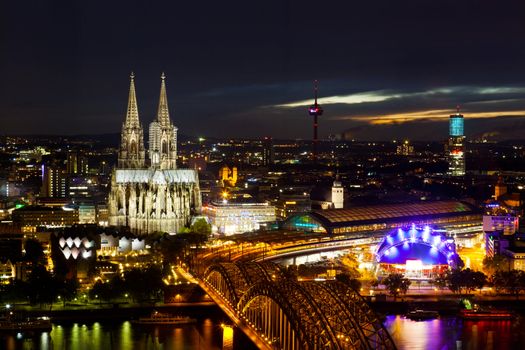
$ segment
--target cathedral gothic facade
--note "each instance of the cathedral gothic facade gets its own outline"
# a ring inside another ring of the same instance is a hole
[[[201,197],[197,171],[189,169],[177,169],[177,129],[172,123],[169,116],[165,78],[165,74],[161,75],[161,86],[159,103],[156,118],[149,126],[149,148],[147,153],[144,146],[143,128],[139,118],[133,73],[131,77],[126,118],[123,124],[117,165],[112,174],[111,189],[108,201],[109,213],[109,225],[114,226],[128,226],[135,234],[149,234],[155,232],[177,232],[183,227],[189,224],[192,216],[199,213],[201,209]]]

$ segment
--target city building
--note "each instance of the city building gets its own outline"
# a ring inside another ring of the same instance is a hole
[[[409,140],[404,140],[401,144],[397,146],[396,150],[396,154],[398,155],[407,156],[413,156],[414,154],[414,147],[410,142]]]
[[[273,165],[275,161],[275,153],[274,149],[273,140],[271,137],[266,137],[263,139],[263,143],[262,145],[263,149],[262,154],[262,162],[263,166],[266,166]]]
[[[81,152],[73,150],[68,152],[67,157],[66,167],[68,175],[79,175],[88,174],[89,171],[88,160]]]
[[[68,196],[67,183],[67,173],[63,166],[59,164],[42,164],[42,182],[41,195],[42,197],[61,198]]]
[[[96,223],[100,226],[108,226],[109,222],[109,210],[107,205],[103,204],[97,204],[96,207]]]
[[[450,115],[449,122],[449,137],[447,151],[448,149],[449,171],[449,175],[454,176],[461,176],[465,175],[465,147],[464,124],[464,119],[463,115],[459,113],[459,107],[457,113]]]
[[[189,224],[192,216],[201,211],[201,198],[197,171],[188,169],[177,169],[176,162],[177,155],[176,148],[176,129],[170,121],[168,107],[164,73],[161,78],[160,97],[156,120],[150,130],[151,137],[149,155],[149,166],[147,166],[146,152],[144,148],[143,131],[139,118],[133,73],[131,77],[127,113],[122,129],[121,140],[117,168],[113,171],[111,181],[111,189],[108,200],[109,218],[109,226],[128,226],[134,234],[147,234],[155,232],[177,232],[183,227]]]
[[[466,228],[473,226],[478,226],[481,221],[482,214],[478,209],[467,203],[454,201],[434,201],[430,202],[423,202],[399,204],[391,204],[364,206],[359,206],[343,209],[335,209],[317,210],[307,213],[293,215],[283,222],[283,228],[291,230],[319,232],[334,234],[354,233],[392,229],[406,226],[413,223],[417,225],[437,225]]]
[[[94,204],[90,203],[82,203],[78,205],[79,219],[79,224],[93,224],[97,223],[97,220],[96,207]]]
[[[312,202],[310,198],[310,186],[286,188],[279,190],[279,198],[275,201],[276,211],[277,216],[281,219],[285,219],[291,215],[301,213],[310,212],[312,208]]]
[[[483,232],[490,232],[499,231],[506,235],[512,235],[518,231],[519,223],[519,218],[516,216],[508,214],[510,215],[483,215]]]
[[[222,202],[213,202],[207,205],[203,206],[203,215],[207,216],[212,226],[212,232],[224,235],[229,235],[248,232],[258,230],[263,226],[276,221],[276,212],[275,207],[266,203],[242,202],[236,203],[225,200]]]
[[[344,208],[344,188],[338,178],[336,178],[336,179],[333,183],[333,185],[331,191],[331,195],[332,207],[335,209],[340,209]]]
[[[12,215],[12,219],[15,224],[21,228],[23,232],[36,232],[37,227],[62,227],[71,226],[79,222],[79,214],[78,210],[65,207],[63,208],[56,208],[41,206],[28,206],[14,210]]]
[[[234,187],[236,184],[238,180],[238,171],[237,167],[233,166],[234,167],[230,168],[226,165],[225,165],[220,168],[219,173],[219,178],[222,186],[224,187],[229,186]]]
[[[513,269],[525,271],[525,247],[511,247],[504,249],[503,253],[509,260],[509,269]]]

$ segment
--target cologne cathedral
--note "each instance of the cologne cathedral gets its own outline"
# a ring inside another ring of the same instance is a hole
[[[201,211],[201,198],[197,171],[190,169],[177,169],[177,129],[170,120],[166,90],[165,75],[161,76],[160,98],[156,118],[149,126],[149,148],[147,153],[144,144],[143,126],[140,122],[135,91],[134,74],[131,75],[128,103],[126,118],[122,126],[120,149],[118,153],[118,163],[112,174],[111,189],[108,201],[109,213],[109,225],[114,226],[128,226],[134,234],[147,234],[155,232],[177,232],[183,227],[189,224],[191,217]]]

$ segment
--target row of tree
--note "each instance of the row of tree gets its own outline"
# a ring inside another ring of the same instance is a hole
[[[453,269],[437,276],[434,280],[434,285],[438,286],[441,290],[446,287],[454,293],[462,294],[465,293],[470,293],[476,289],[481,289],[487,284],[488,280],[487,276],[483,272],[471,270],[469,267],[465,269]]]
[[[65,303],[78,297],[79,285],[77,279],[65,279],[48,271],[41,265],[36,265],[28,277],[27,281],[16,280],[11,283],[0,286],[0,296],[3,302],[28,302],[32,305],[51,305],[59,300]],[[116,275],[107,281],[99,279],[89,291],[88,296],[93,300],[110,301],[128,296],[135,302],[140,302],[146,300],[157,300],[161,298],[164,287],[161,268],[154,266],[144,268],[133,268],[124,272],[123,277]]]
[[[123,277],[116,275],[107,281],[101,279],[97,280],[89,292],[89,298],[110,301],[124,297],[128,295],[136,302],[147,300],[157,300],[161,298],[164,286],[162,278],[162,272],[160,268],[156,266],[151,266],[143,269],[134,268],[124,272]]]
[[[469,267],[465,269],[453,269],[437,276],[433,281],[434,285],[442,289],[447,288],[454,293],[461,294],[468,294],[478,289],[480,290],[486,286],[493,286],[496,292],[510,294],[519,298],[520,293],[525,292],[525,272],[520,270],[498,270],[489,278],[483,272],[471,270]],[[405,294],[408,290],[411,283],[409,279],[405,278],[403,274],[393,273],[384,278],[381,282],[386,288],[390,294],[396,297],[400,294]]]
[[[32,305],[38,305],[51,304],[60,298],[64,303],[76,297],[78,291],[79,285],[76,280],[69,280],[55,274],[50,273],[42,264],[32,266],[32,270],[26,281],[16,280],[9,284],[1,285],[0,290],[0,295],[3,302],[28,302]]]

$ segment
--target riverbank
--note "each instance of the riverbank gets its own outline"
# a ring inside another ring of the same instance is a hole
[[[458,314],[462,307],[460,301],[463,297],[458,296],[455,298],[449,298],[437,300],[413,299],[399,299],[395,301],[391,300],[385,301],[374,301],[368,303],[373,310],[382,314],[405,314],[409,311],[414,309],[433,310],[437,311],[442,315],[454,315]],[[474,303],[486,308],[504,309],[521,313],[525,313],[525,300],[497,299],[483,299],[470,296],[469,299]]]
[[[155,310],[170,313],[177,315],[186,315],[196,317],[213,314],[219,314],[223,312],[219,308],[214,302],[195,302],[197,303],[147,304],[142,305],[136,304],[107,304],[80,306],[69,306],[65,308],[46,309],[42,308],[17,306],[15,309],[29,316],[40,317],[44,316],[49,317],[54,321],[69,321],[73,322],[107,320],[120,320],[131,319],[148,315]]]

